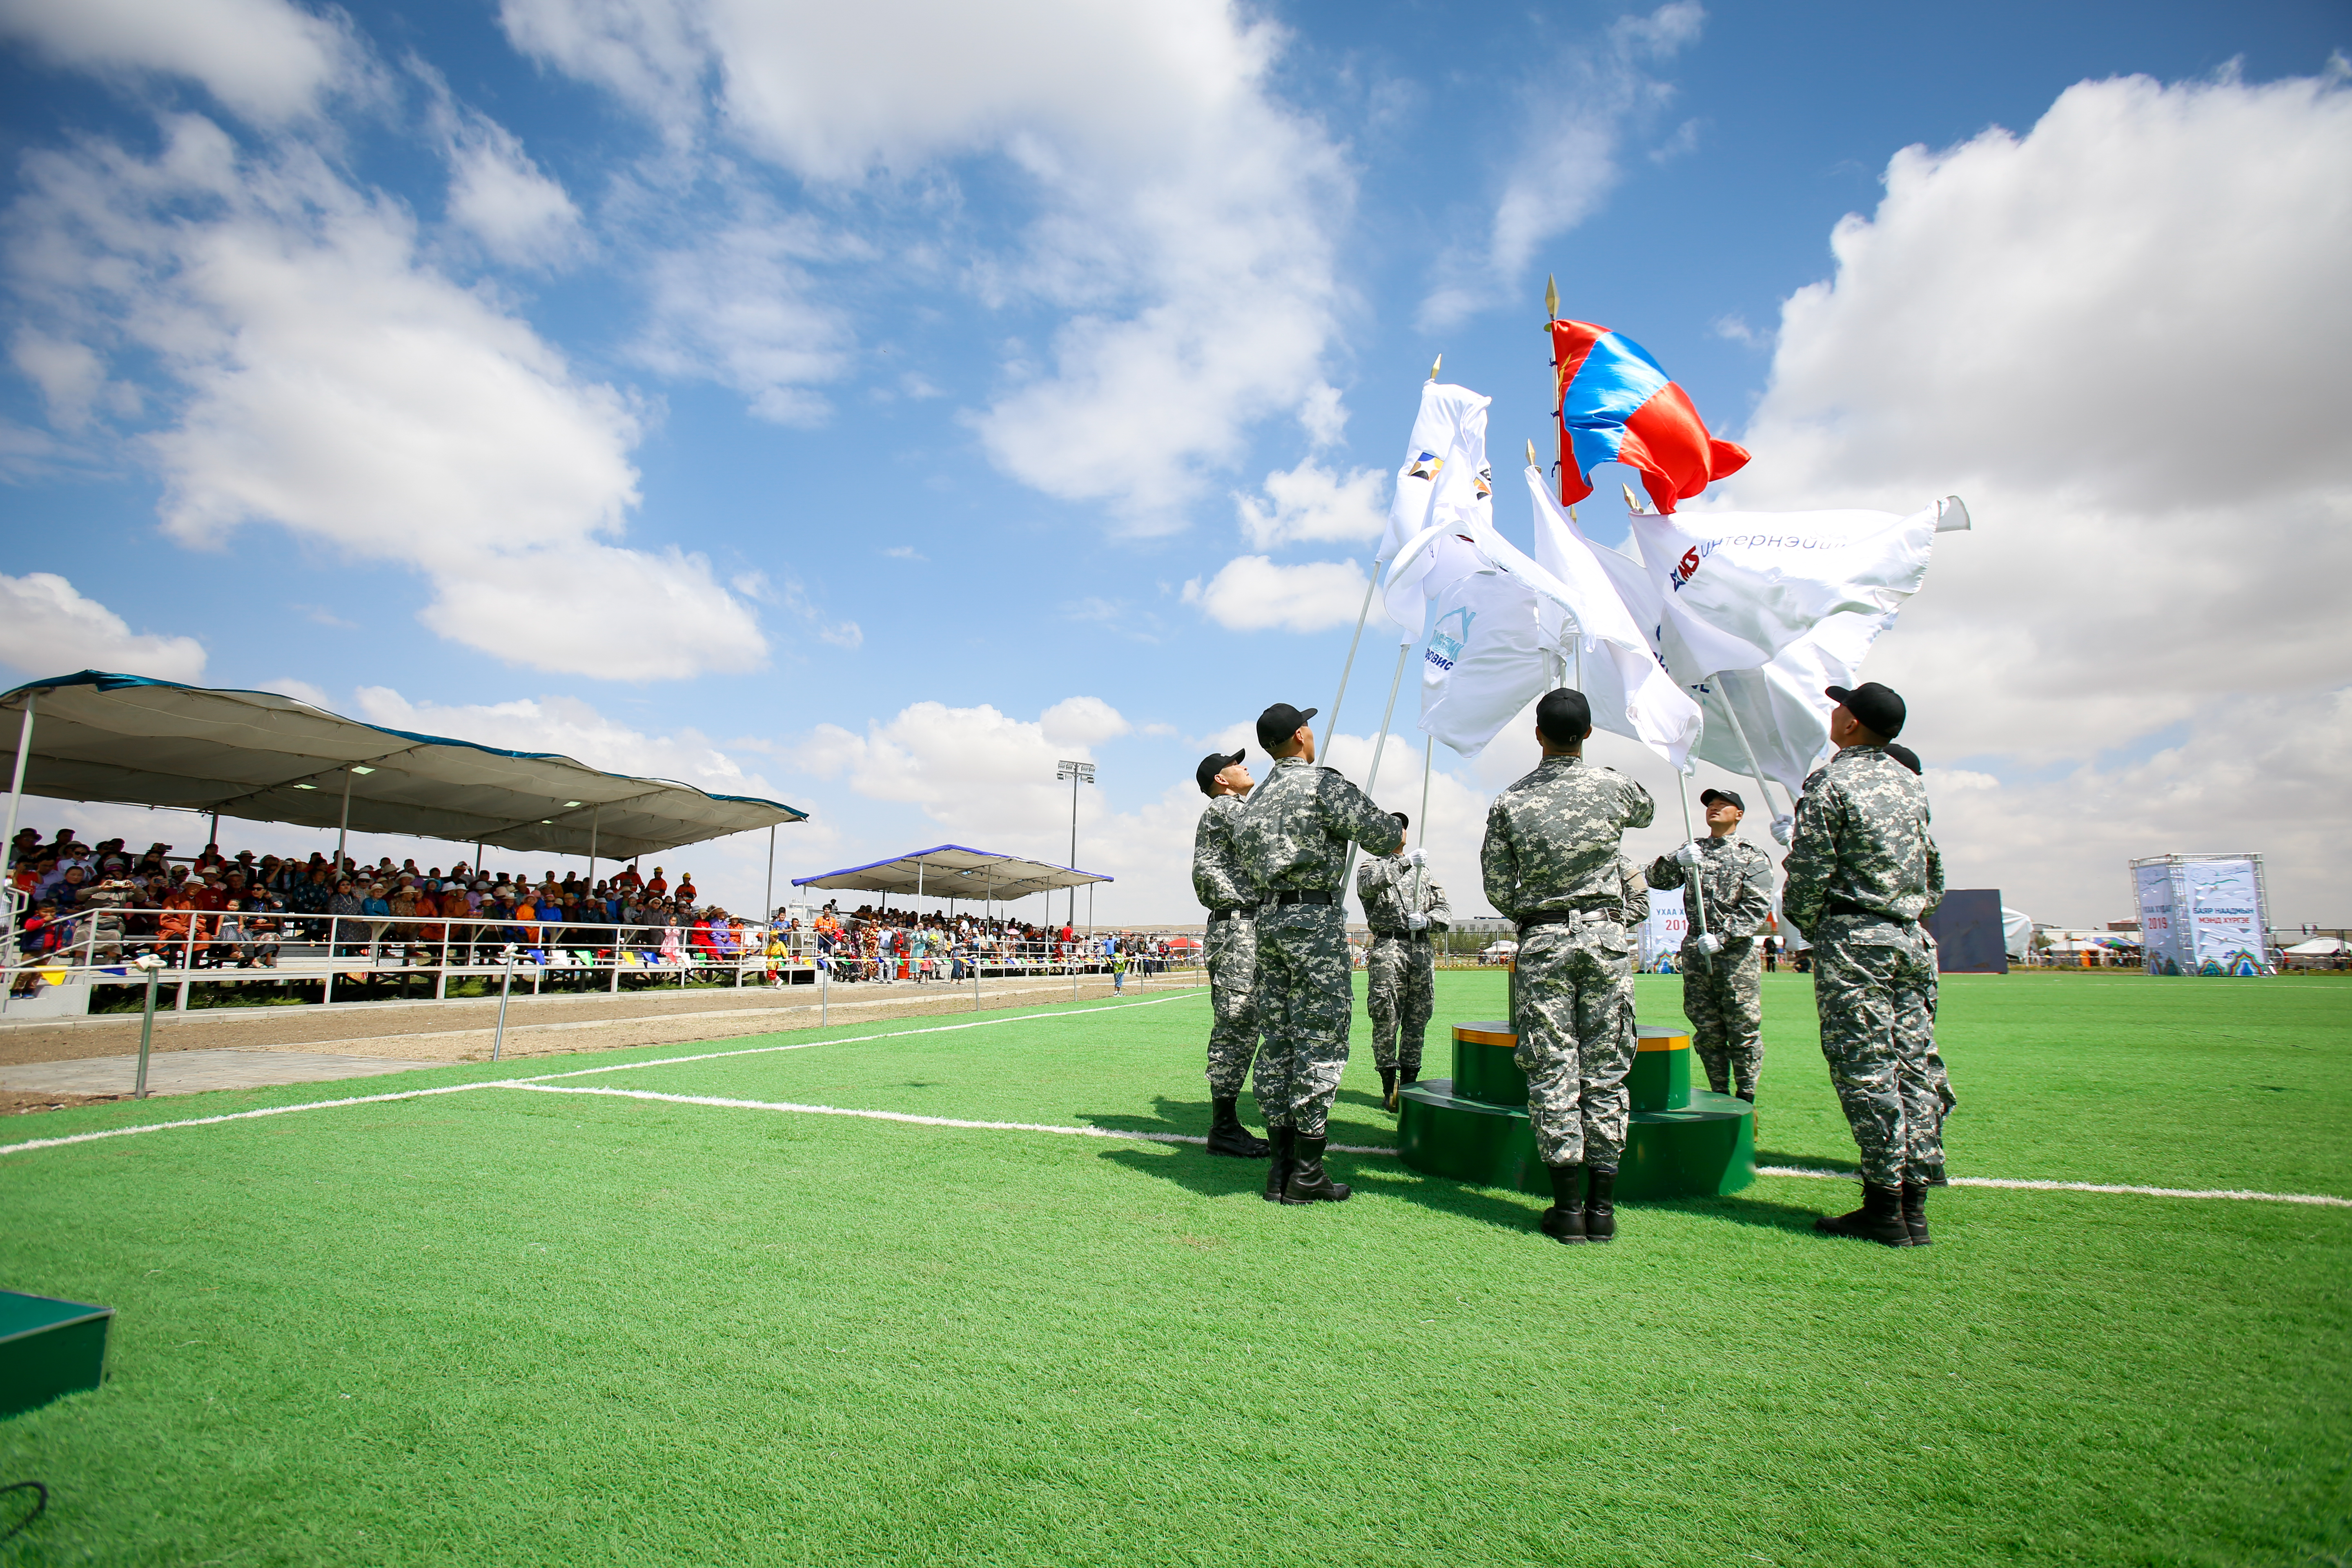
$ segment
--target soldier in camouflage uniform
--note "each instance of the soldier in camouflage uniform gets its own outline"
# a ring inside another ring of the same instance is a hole
[[[1613,1184],[1627,1136],[1631,1100],[1625,1082],[1636,1049],[1633,983],[1635,927],[1648,913],[1640,877],[1619,852],[1623,831],[1653,822],[1655,804],[1640,784],[1582,760],[1581,747],[1591,728],[1589,704],[1581,692],[1561,688],[1537,704],[1537,732],[1544,761],[1496,799],[1490,810],[1481,858],[1485,892],[1495,909],[1518,924],[1513,1014],[1517,1062],[1528,1079],[1530,1120],[1539,1154],[1550,1170],[1554,1201],[1539,1228],[1565,1244],[1613,1238]],[[1580,1194],[1588,1168],[1591,1190]]]
[[[1196,781],[1209,800],[1196,827],[1192,876],[1196,894],[1208,911],[1204,947],[1212,990],[1213,1021],[1208,1047],[1207,1075],[1212,1093],[1213,1121],[1207,1145],[1210,1154],[1259,1159],[1269,1154],[1271,1145],[1249,1133],[1239,1121],[1237,1103],[1257,1048],[1258,1026],[1254,996],[1256,963],[1255,914],[1259,897],[1242,868],[1233,835],[1253,782],[1240,752],[1205,756],[1196,767]]]
[[[1896,1246],[1929,1244],[1924,1207],[1927,1187],[1945,1181],[1940,1125],[1950,1104],[1932,1038],[1936,954],[1918,921],[1941,900],[1943,873],[1922,781],[1885,751],[1906,718],[1901,697],[1874,681],[1853,689],[1832,686],[1831,737],[1840,751],[1807,781],[1785,869],[1783,914],[1812,943],[1814,984],[1824,1056],[1859,1149],[1865,1202],[1856,1212],[1817,1221],[1817,1230]]]
[[[1433,1011],[1433,957],[1431,934],[1450,925],[1450,909],[1443,889],[1427,876],[1425,854],[1417,848],[1385,857],[1367,858],[1357,872],[1357,891],[1372,940],[1367,962],[1367,1005],[1372,1024],[1374,1059],[1382,1082],[1384,1108],[1396,1110],[1398,1087],[1418,1081],[1427,1027]],[[1393,813],[1400,829],[1410,829],[1406,814]]]
[[[1307,722],[1316,711],[1276,703],[1257,720],[1257,738],[1276,760],[1248,799],[1235,833],[1243,869],[1263,900],[1255,921],[1258,950],[1257,1001],[1262,1036],[1255,1089],[1274,1148],[1265,1197],[1292,1204],[1345,1200],[1350,1189],[1329,1179],[1323,1167],[1327,1119],[1347,1058],[1353,1000],[1342,894],[1349,843],[1382,856],[1400,847],[1403,836],[1393,820],[1335,770],[1316,764],[1314,736]]]
[[[1734,836],[1744,815],[1744,801],[1734,792],[1708,789],[1700,795],[1711,836],[1654,861],[1645,876],[1649,888],[1680,889],[1696,870],[1701,897],[1685,902],[1691,916],[1681,950],[1685,1014],[1693,1026],[1693,1043],[1713,1090],[1754,1101],[1761,1061],[1760,1016],[1761,944],[1756,933],[1772,910],[1774,868],[1766,853]]]

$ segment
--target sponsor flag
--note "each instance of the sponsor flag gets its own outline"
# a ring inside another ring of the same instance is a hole
[[[1748,463],[1750,455],[1741,447],[1712,437],[1686,394],[1640,345],[1622,334],[1585,321],[1551,321],[1556,378],[1556,416],[1560,425],[1561,503],[1570,505],[1592,493],[1588,476],[1594,468],[1614,461],[1639,470],[1652,502],[1661,513],[1672,514],[1678,501],[1698,496],[1711,480],[1725,478]]]
[[[1630,521],[1660,607],[1662,650],[1676,674],[1687,682],[1706,674],[1759,668],[1835,615],[1890,616],[1924,580],[1935,532],[1967,527],[1967,513],[1954,497],[1906,516],[1864,510],[1772,513],[1717,512],[1634,517]]]
[[[1486,420],[1491,400],[1457,384],[1424,383],[1421,403],[1396,483],[1389,522],[1378,556],[1379,569],[1387,577],[1381,604],[1408,643],[1417,640],[1424,624],[1426,603],[1448,583],[1478,564],[1453,544],[1454,533],[1491,534],[1491,475],[1486,453]]]

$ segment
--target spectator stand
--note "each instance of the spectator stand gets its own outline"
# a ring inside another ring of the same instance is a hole
[[[127,675],[86,671],[25,684],[0,696],[0,713],[19,716],[4,765],[11,776],[4,843],[13,854],[25,796],[127,804],[336,830],[335,868],[342,868],[351,830],[442,839],[482,849],[587,857],[591,885],[599,856],[621,861],[766,826],[805,821],[806,812],[756,797],[717,795],[675,782],[604,773],[558,754],[520,752],[363,723],[280,694],[193,687]],[[426,954],[440,995],[453,975],[505,973],[508,945],[537,987],[555,971],[606,971],[613,990],[630,971],[688,975],[731,966],[736,978],[765,964],[763,928],[757,944],[733,922],[698,921],[682,931],[627,931],[608,921],[551,938],[547,922],[432,915],[404,920],[273,911],[276,966],[238,976],[275,981],[316,973],[331,1002],[335,977],[377,967],[397,948],[396,967],[414,972]],[[62,910],[28,942],[31,901],[10,879],[0,910],[0,1014],[52,1016],[87,1011],[92,986],[145,983],[131,962],[142,950],[157,952],[184,1006],[190,982],[225,979],[215,949],[224,946],[219,916],[193,921],[184,940],[139,942],[102,909]]]
[[[950,932],[956,978],[1031,973],[1097,973],[1108,970],[1111,956],[1095,943],[1091,922],[1084,937],[1067,921],[1057,931],[1052,925],[1051,894],[1115,880],[1111,877],[1057,864],[953,845],[939,845],[876,862],[793,879],[793,888],[877,893],[881,909],[848,918],[872,929],[854,934],[873,937],[881,952],[869,952],[865,942],[855,943],[854,957],[862,965],[879,964],[877,978],[919,978],[919,956],[904,950],[886,932],[939,930]],[[943,899],[950,906],[944,920],[934,921],[903,903],[895,923],[887,902],[893,893],[904,900]],[[1010,905],[1041,894],[1045,901],[1042,921],[1034,926],[1013,919]],[[979,905],[978,919],[958,915],[956,904]],[[842,952],[838,941],[824,956],[829,961]],[[994,913],[1000,905],[1008,906],[1003,918]]]

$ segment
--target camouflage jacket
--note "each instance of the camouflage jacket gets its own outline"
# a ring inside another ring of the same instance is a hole
[[[1647,921],[1651,913],[1650,890],[1642,872],[1631,859],[1620,855],[1617,868],[1625,923],[1631,927]]]
[[[1262,900],[1243,868],[1234,834],[1244,808],[1244,797],[1223,794],[1209,800],[1196,826],[1192,877],[1197,898],[1207,908],[1214,911],[1254,907]]]
[[[1621,864],[1620,845],[1624,829],[1647,826],[1654,819],[1655,805],[1643,785],[1607,768],[1588,764],[1579,756],[1547,757],[1536,770],[1507,789],[1490,807],[1481,859],[1485,892],[1492,906],[1515,921],[1544,910],[1617,909],[1625,904],[1631,866]]]
[[[1419,911],[1430,915],[1430,930],[1444,930],[1450,923],[1450,907],[1443,889],[1428,875],[1425,868],[1417,871],[1399,856],[1368,858],[1356,871],[1357,891],[1368,926],[1375,932],[1391,932],[1408,929],[1408,917],[1414,910],[1416,879],[1420,891]]]
[[[1286,891],[1321,891],[1337,896],[1342,892],[1348,846],[1352,840],[1372,854],[1388,855],[1402,846],[1403,832],[1391,816],[1334,769],[1290,757],[1277,759],[1248,797],[1234,835],[1243,869],[1261,900]]]
[[[1878,746],[1847,747],[1809,778],[1798,806],[1793,841],[1784,865],[1783,912],[1796,930],[1810,936],[1824,914],[1864,914],[1899,925],[1908,926],[1936,907],[1945,888],[1940,856],[1929,831],[1930,811],[1923,783]]]
[[[1730,942],[1753,936],[1772,910],[1775,873],[1771,860],[1762,850],[1737,837],[1702,839],[1700,848],[1703,860],[1700,888],[1705,915],[1686,903],[1689,921],[1685,941],[1689,942],[1708,930]],[[1657,858],[1645,873],[1648,887],[1664,889],[1683,887],[1687,872],[1670,856]]]

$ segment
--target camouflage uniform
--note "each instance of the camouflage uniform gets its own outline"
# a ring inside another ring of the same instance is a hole
[[[1647,897],[1638,876],[1618,852],[1623,830],[1651,824],[1655,804],[1640,784],[1572,756],[1554,756],[1507,790],[1491,806],[1481,858],[1486,897],[1499,912],[1521,924],[1514,979],[1517,1060],[1528,1078],[1530,1118],[1540,1156],[1549,1166],[1589,1164],[1613,1170],[1622,1159],[1631,1107],[1624,1081],[1636,1050],[1633,982],[1635,926],[1647,916]]]
[[[1407,1080],[1418,1079],[1428,1025],[1433,1012],[1433,952],[1426,931],[1413,931],[1407,919],[1415,909],[1430,917],[1428,931],[1442,931],[1450,923],[1450,908],[1443,889],[1421,869],[1407,865],[1400,856],[1367,858],[1357,872],[1357,892],[1373,939],[1368,957],[1367,1004],[1371,1021],[1375,1064],[1385,1074],[1401,1067]]]
[[[1255,995],[1257,943],[1254,915],[1259,896],[1243,869],[1233,835],[1245,805],[1242,796],[1227,795],[1210,799],[1196,826],[1192,869],[1195,894],[1213,915],[1203,942],[1212,990],[1213,1021],[1208,1047],[1207,1075],[1213,1098],[1239,1098],[1257,1047],[1258,1025]]]
[[[1753,1100],[1761,1064],[1760,1016],[1761,942],[1755,933],[1771,912],[1774,868],[1765,852],[1734,837],[1701,840],[1703,917],[1694,909],[1681,951],[1685,1013],[1693,1027],[1693,1045],[1715,1093],[1733,1092]],[[1664,890],[1685,886],[1686,870],[1671,857],[1660,857],[1646,871],[1647,886]],[[1711,955],[1699,949],[1698,938],[1709,930],[1722,939],[1721,950]]]
[[[1349,841],[1384,856],[1402,846],[1402,831],[1391,816],[1335,770],[1291,757],[1277,759],[1248,798],[1234,834],[1244,870],[1263,900],[1255,923],[1258,952],[1257,1005],[1262,1036],[1255,1094],[1269,1127],[1292,1126],[1300,1138],[1321,1138],[1347,1057],[1352,995],[1341,887]],[[1323,893],[1328,901],[1279,903],[1285,893]]]
[[[1932,1037],[1937,955],[1918,921],[1939,901],[1944,885],[1940,855],[1930,835],[1928,804],[1920,780],[1874,745],[1846,748],[1808,779],[1786,868],[1782,912],[1813,945],[1813,978],[1823,1051],[1858,1147],[1864,1181],[1881,1186],[1943,1182],[1942,1120],[1953,1102]]]

